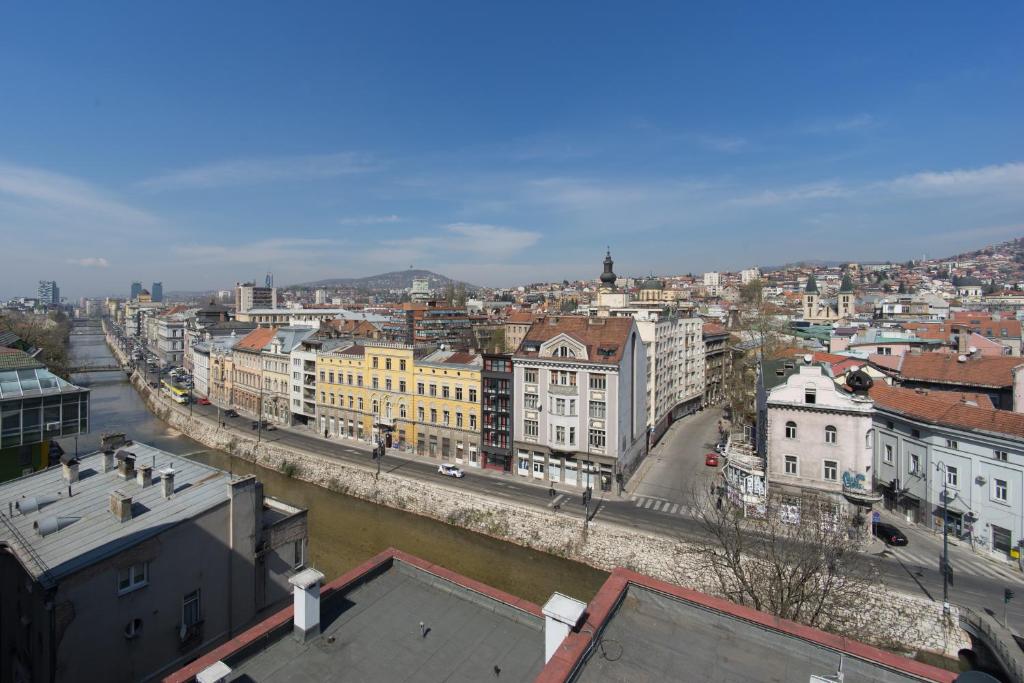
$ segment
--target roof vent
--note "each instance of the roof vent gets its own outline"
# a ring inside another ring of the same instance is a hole
[[[132,498],[119,491],[114,491],[110,493],[109,502],[109,507],[110,511],[117,520],[122,523],[128,521],[132,518]]]
[[[803,359],[805,363],[806,364],[810,364],[813,360],[813,355],[811,354],[804,354]]]
[[[977,347],[972,345],[973,346],[969,346],[967,350],[969,355],[974,355],[978,351]]]
[[[967,356],[962,354],[957,357],[957,361],[961,363],[963,363],[967,361]]]
[[[26,515],[36,511],[56,501],[58,496],[52,495],[44,495],[24,498],[15,502],[15,507],[22,515]]]
[[[44,537],[62,529],[79,520],[81,517],[73,516],[63,516],[59,517],[51,517],[40,520],[33,523],[33,528],[37,531],[39,535]]]

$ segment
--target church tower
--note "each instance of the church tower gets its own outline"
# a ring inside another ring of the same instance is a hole
[[[805,320],[812,320],[816,318],[818,304],[819,292],[814,275],[810,274],[805,287],[803,298],[803,311]]]
[[[604,269],[600,277],[601,285],[601,289],[615,290],[617,277],[613,271],[613,261],[610,252],[610,247],[606,252],[606,256],[603,262]]]
[[[630,298],[628,290],[624,289],[619,290],[616,286],[617,275],[613,272],[613,262],[609,248],[603,263],[603,271],[599,278],[600,284],[597,295],[597,316],[602,317],[610,316],[610,309],[628,307]]]
[[[853,316],[855,312],[854,299],[854,285],[852,279],[848,273],[843,275],[838,297],[838,313],[841,319],[848,319]]]

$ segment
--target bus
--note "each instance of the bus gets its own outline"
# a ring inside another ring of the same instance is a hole
[[[188,404],[189,400],[190,390],[181,386],[174,381],[165,379],[162,383],[164,389],[173,400],[180,404]]]

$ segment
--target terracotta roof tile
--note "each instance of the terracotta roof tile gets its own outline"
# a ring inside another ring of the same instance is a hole
[[[944,425],[964,429],[991,432],[1024,438],[1024,414],[987,407],[969,405],[964,397],[954,400],[958,392],[927,392],[921,393],[912,389],[893,387],[878,382],[871,388],[869,394],[878,409],[894,412],[937,425]],[[951,393],[955,396],[946,396]]]
[[[988,356],[973,357],[963,362],[958,361],[958,356],[952,354],[934,353],[910,354],[903,355],[899,371],[901,378],[909,380],[950,384],[1002,388],[1012,386],[1013,381],[1012,372],[1013,368],[1024,364],[1024,358],[1005,356],[1000,357]]]
[[[277,332],[277,328],[271,327],[266,328],[257,328],[238,341],[233,348],[245,351],[260,351],[273,339]]]
[[[522,358],[540,358],[539,351],[525,351],[528,342],[543,343],[561,334],[569,335],[587,347],[587,355],[591,362],[617,364],[621,361],[628,339],[629,332],[634,329],[634,320],[630,317],[614,317],[600,318],[580,316],[553,316],[543,321],[532,324],[515,355]]]

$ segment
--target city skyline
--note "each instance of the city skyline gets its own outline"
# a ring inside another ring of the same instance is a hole
[[[886,8],[884,18],[858,7],[826,11],[809,4],[787,16],[772,8],[682,8],[664,5],[628,15],[624,7],[405,8],[346,10],[320,5],[297,17],[282,8],[131,8],[108,14],[62,9],[9,9],[0,62],[10,102],[0,134],[0,224],[26,248],[0,275],[0,297],[30,295],[40,277],[57,280],[69,297],[121,293],[134,278],[166,282],[171,290],[219,289],[273,270],[280,283],[363,276],[415,266],[484,286],[595,277],[595,257],[608,243],[631,274],[727,270],[805,260],[898,260],[958,252],[1017,236],[1024,230],[1024,165],[1019,133],[1021,49],[1013,34],[1023,10],[1007,3],[980,14],[956,8]]]

